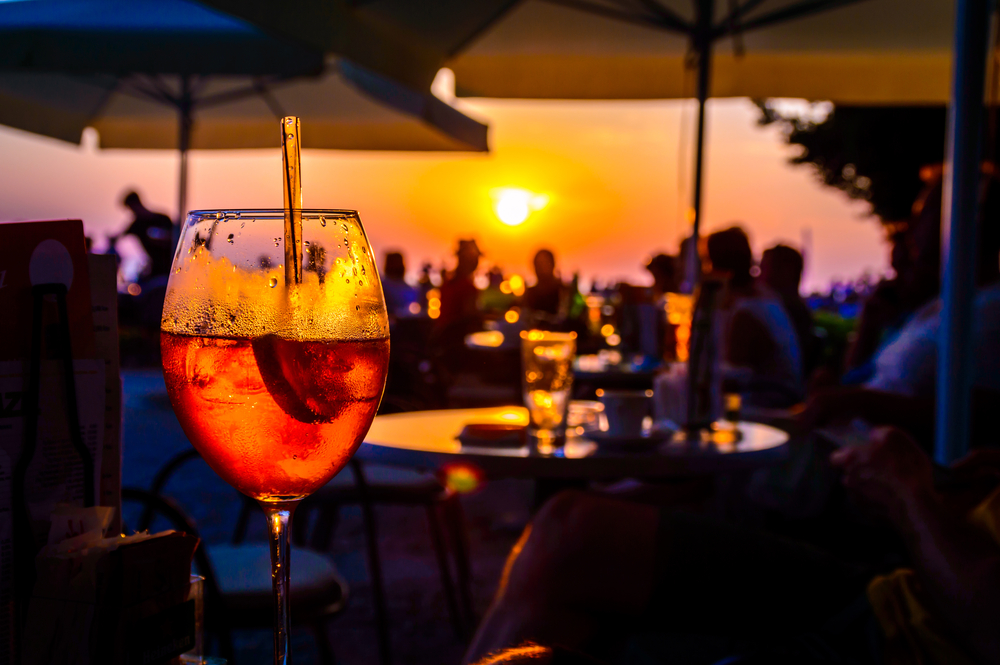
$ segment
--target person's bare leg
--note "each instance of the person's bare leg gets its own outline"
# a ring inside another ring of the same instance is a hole
[[[530,640],[545,645],[557,644],[578,649],[612,629],[612,619],[627,619],[639,616],[648,603],[654,579],[654,553],[659,512],[657,508],[578,492],[564,492],[546,503],[526,530],[510,554],[495,597],[465,656],[465,662],[470,663],[489,653]]]

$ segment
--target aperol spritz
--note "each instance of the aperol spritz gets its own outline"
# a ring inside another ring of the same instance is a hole
[[[384,388],[389,357],[388,318],[372,251],[358,216],[354,211],[294,210],[300,247],[288,252],[285,228],[290,209],[196,211],[189,214],[183,228],[166,293],[161,326],[161,348],[167,390],[180,423],[194,447],[223,479],[261,504],[269,520],[272,538],[272,572],[276,596],[275,661],[287,664],[288,525],[296,503],[326,483],[345,466],[362,441],[376,413]]]

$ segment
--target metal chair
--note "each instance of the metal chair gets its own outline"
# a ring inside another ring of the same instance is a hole
[[[380,505],[424,507],[445,597],[455,633],[462,640],[467,640],[475,623],[471,597],[471,577],[467,538],[462,510],[456,494],[446,488],[431,474],[380,465],[364,465],[353,459],[348,467],[327,484],[301,503],[293,521],[293,539],[298,545],[307,543],[315,550],[326,551],[338,522],[339,508],[346,505],[360,505],[362,512],[381,665],[391,664],[390,631],[374,507]],[[250,516],[257,508],[256,503],[246,498],[235,530],[233,542],[240,542],[245,536]],[[308,533],[311,513],[317,514],[312,533]]]
[[[205,628],[207,634],[217,638],[220,652],[229,662],[233,662],[234,655],[232,630],[269,628],[273,626],[273,608],[269,546],[265,543],[249,543],[237,545],[207,545],[203,540],[195,551],[194,562],[197,572],[205,578]],[[316,640],[321,663],[335,665],[334,655],[326,630],[326,622],[343,609],[347,601],[348,586],[326,555],[300,547],[295,553],[290,592],[292,625],[305,625],[311,628]],[[132,503],[141,506],[142,511],[135,526],[137,531],[147,530],[162,518],[173,528],[200,538],[194,523],[173,500],[156,492],[137,488],[122,488],[123,506]]]

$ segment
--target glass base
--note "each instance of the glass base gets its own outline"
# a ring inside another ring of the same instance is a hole
[[[545,456],[556,455],[561,452],[566,442],[566,435],[565,428],[560,430],[533,428],[529,426],[527,432],[528,441],[530,446],[540,454]]]
[[[730,421],[720,420],[708,427],[682,428],[675,433],[673,439],[674,443],[682,443],[694,445],[735,446],[742,441],[743,436],[738,424]]]

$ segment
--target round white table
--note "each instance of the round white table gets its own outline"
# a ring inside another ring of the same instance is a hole
[[[600,480],[627,478],[671,478],[731,472],[774,464],[785,457],[789,435],[780,429],[757,423],[739,423],[740,436],[738,442],[694,444],[668,441],[639,450],[603,447],[584,437],[570,437],[562,451],[555,455],[542,456],[527,446],[518,448],[467,446],[457,438],[464,425],[471,423],[500,423],[527,424],[527,411],[522,407],[485,408],[427,411],[377,416],[356,456],[365,461],[434,471],[450,464],[466,464],[476,467],[488,478],[510,478]]]

